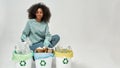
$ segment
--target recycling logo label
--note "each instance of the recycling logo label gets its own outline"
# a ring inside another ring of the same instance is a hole
[[[20,66],[26,66],[26,62],[24,61],[20,61]]]
[[[64,58],[63,60],[63,64],[68,64],[68,62],[69,62],[67,58]]]
[[[41,66],[45,66],[46,64],[45,60],[41,60],[40,64]]]

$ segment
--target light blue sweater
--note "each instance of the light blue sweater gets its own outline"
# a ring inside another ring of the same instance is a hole
[[[22,41],[25,41],[28,36],[30,40],[32,43],[40,42],[38,41],[44,40],[51,41],[51,35],[49,31],[49,28],[48,23],[42,22],[38,22],[34,19],[29,19],[23,31],[21,38]]]

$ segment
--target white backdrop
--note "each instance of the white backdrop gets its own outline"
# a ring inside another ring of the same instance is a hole
[[[50,26],[50,30],[52,34],[58,34],[62,37],[58,45],[66,46],[68,45],[72,46],[72,48],[74,52],[74,56],[72,60],[72,68],[120,68],[120,22],[120,0],[0,0],[0,57],[1,59],[0,64],[0,68],[14,68],[14,65],[12,61],[11,62],[12,52],[14,49],[15,44],[20,40],[21,33],[25,26],[27,20],[27,10],[32,4],[37,3],[41,1],[45,3],[50,9],[52,13],[52,15],[49,26]]]

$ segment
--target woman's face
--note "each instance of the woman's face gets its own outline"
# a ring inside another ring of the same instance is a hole
[[[36,19],[40,21],[41,21],[41,20],[43,16],[43,12],[41,8],[38,8],[36,12]]]

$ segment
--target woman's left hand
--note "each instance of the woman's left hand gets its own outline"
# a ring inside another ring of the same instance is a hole
[[[43,46],[44,44],[44,47],[48,47],[51,43],[47,40],[45,38],[44,42]]]

